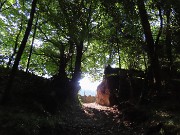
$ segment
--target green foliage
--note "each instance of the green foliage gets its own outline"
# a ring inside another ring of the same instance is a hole
[[[65,91],[69,97],[75,93],[78,86],[70,83],[77,68],[82,76],[89,75],[95,80],[102,79],[104,67],[108,64],[125,69],[147,70],[150,63],[150,59],[148,55],[149,51],[147,45],[146,40],[139,15],[137,0],[124,0],[120,1],[112,0],[40,0],[37,5],[35,16],[31,32],[19,64],[19,69],[26,70],[31,45],[33,38],[33,30],[37,28],[33,46],[32,55],[30,61],[29,74],[26,74],[22,71],[15,76],[15,81],[12,92],[12,106],[4,107],[0,106],[0,134],[22,134],[33,135],[44,134],[44,131],[50,134],[61,134],[62,130],[61,127],[55,127],[64,124],[60,115],[52,115],[50,111],[57,110],[63,106],[55,100],[62,100],[55,94],[60,93],[62,98]],[[166,93],[174,94],[178,100],[180,98],[174,93],[178,89],[180,66],[180,25],[179,23],[180,19],[179,0],[166,1],[144,0],[146,10],[148,15],[148,19],[152,33],[153,39],[156,44],[157,56],[160,64],[162,78],[163,90],[173,90]],[[0,5],[0,85],[0,100],[6,86],[9,74],[9,70],[3,67],[11,68],[13,64],[25,32],[30,14],[32,0],[1,0]],[[52,85],[50,81],[30,74],[32,73],[39,76],[52,77],[53,82],[55,80],[57,84]],[[164,114],[169,114],[161,111],[155,111],[154,116],[159,115],[164,121]],[[65,70],[65,76],[57,79],[55,75],[60,74]],[[62,83],[67,81],[69,87],[73,87],[73,92]],[[166,125],[170,125],[172,120],[169,116]],[[175,118],[174,123],[178,125],[178,118]],[[60,128],[60,133],[55,131]],[[77,103],[79,97],[75,97]],[[78,57],[80,62],[77,65]],[[82,46],[82,50],[78,49]],[[147,84],[146,88],[150,87]],[[169,79],[170,77],[174,80]]]
[[[61,54],[63,54],[66,59],[66,67],[65,67],[67,75],[71,78],[74,71],[77,52],[76,51],[77,46],[79,46],[80,41],[83,41],[83,56],[81,60],[81,72],[90,74],[96,78],[99,78],[102,74],[102,69],[108,64],[119,66],[126,69],[131,68],[142,70],[146,69],[148,64],[147,49],[143,32],[138,14],[138,11],[136,1],[132,0],[119,2],[115,1],[78,1],[80,0],[72,1],[46,0],[44,1],[40,1],[37,7],[37,12],[35,16],[38,20],[37,31],[30,64],[29,71],[42,76],[46,75],[51,76],[58,73],[60,61],[62,61]],[[1,28],[0,37],[0,49],[1,65],[7,66],[9,59],[15,51],[15,55],[19,47],[19,44],[22,39],[31,7],[30,6],[30,1],[20,1],[16,3],[12,0],[11,1],[5,2],[0,13],[0,22]],[[179,38],[178,34],[180,29],[178,24],[179,18],[179,11],[177,7],[178,3],[174,3],[169,1],[145,1],[146,8],[151,26],[152,33],[155,41],[160,29],[160,20],[159,9],[160,7],[163,21],[162,34],[160,35],[158,55],[162,65],[167,62],[166,45],[167,18],[166,13],[171,8],[170,21],[170,26],[172,34],[172,58],[174,62],[179,63]],[[19,66],[25,71],[33,33],[31,33],[29,38],[23,55]],[[22,21],[22,30],[18,38],[19,29]],[[13,64],[15,56],[14,55],[11,65]],[[14,51],[16,42],[18,45]]]

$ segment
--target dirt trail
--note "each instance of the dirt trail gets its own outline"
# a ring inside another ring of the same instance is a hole
[[[117,135],[121,134],[121,135],[125,134],[129,134],[130,128],[128,124],[122,123],[120,119],[121,115],[121,114],[117,109],[116,107],[106,107],[99,105],[95,103],[84,103],[82,106],[81,110],[72,111],[71,114],[70,113],[66,122],[66,129],[64,129],[66,132],[66,134],[81,135]]]
[[[107,107],[99,105],[95,103],[86,103],[88,104],[83,104],[83,108],[86,115],[89,116],[89,121],[91,121],[91,125],[90,123],[87,124],[89,125],[90,124],[90,127],[93,128],[90,132],[89,134],[101,135],[105,134],[104,135],[114,134],[113,135],[117,133],[117,134],[120,133],[119,127],[120,123],[120,119],[118,117],[120,116],[120,112],[118,111],[116,107]],[[86,127],[87,125],[82,125]],[[92,131],[94,132],[91,132]]]
[[[95,103],[85,103],[80,106],[72,105],[72,107],[65,110],[60,113],[60,120],[57,126],[54,128],[56,133],[58,133],[54,135],[153,135],[157,134],[162,135],[160,134],[169,135],[179,135],[180,131],[179,116],[178,110],[173,113],[167,108],[163,109],[161,105],[159,107],[154,104],[148,106],[134,107],[128,107],[127,102],[125,108],[123,108],[123,104],[117,108],[116,106],[110,107],[106,107],[99,105]],[[169,122],[174,122],[174,124],[169,125],[168,121]],[[43,131],[42,135],[46,135]]]

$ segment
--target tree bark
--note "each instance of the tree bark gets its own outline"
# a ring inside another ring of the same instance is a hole
[[[150,63],[150,74],[152,74],[152,78],[150,78],[150,80],[154,85],[155,83],[154,87],[155,86],[153,91],[158,92],[156,91],[160,90],[161,85],[161,81],[159,71],[160,70],[159,66],[159,62],[158,57],[156,53],[154,41],[151,30],[149,20],[148,22],[148,17],[146,9],[145,10],[144,0],[139,0],[137,1],[139,12],[139,16],[140,14],[141,21],[145,36],[148,48],[148,55]]]
[[[66,76],[66,70],[65,72],[66,66],[66,59],[64,51],[65,51],[65,47],[62,43],[60,49],[60,56],[59,69],[58,76],[63,79],[64,79],[68,76]]]
[[[76,52],[77,54],[76,55],[75,68],[72,80],[74,81],[72,82],[78,82],[80,80],[81,76],[81,61],[83,53],[82,50],[83,52],[83,41],[79,41],[81,42],[76,46]]]
[[[29,18],[26,30],[24,36],[20,45],[20,47],[18,51],[17,55],[15,59],[15,61],[13,65],[12,70],[10,74],[10,77],[6,88],[2,99],[2,104],[4,104],[8,103],[11,98],[11,90],[15,76],[18,69],[18,66],[21,59],[21,57],[25,48],[27,42],[32,26],[34,16],[37,2],[37,0],[33,0],[30,14],[30,18]]]
[[[167,23],[166,32],[166,50],[168,62],[169,62],[168,66],[170,73],[171,71],[173,62],[172,55],[172,47],[171,42],[172,38],[171,35],[172,31],[171,33],[170,22],[170,12],[171,12],[169,8],[166,12]]]
[[[36,22],[34,28],[33,38],[32,41],[29,54],[27,65],[26,69],[26,73],[28,73],[30,62],[33,50],[34,41],[36,33],[38,21],[38,17],[37,16]]]
[[[119,44],[118,33],[118,29],[116,25],[116,44],[118,48],[118,59],[119,69],[121,69],[121,62],[120,49]]]
[[[18,43],[19,37],[21,33],[23,28],[23,23],[22,25],[23,21],[23,17],[22,15],[21,21],[20,28],[18,33],[16,37],[15,44],[12,55],[11,56],[9,59],[7,66],[7,68],[9,68],[14,57],[17,52]]]

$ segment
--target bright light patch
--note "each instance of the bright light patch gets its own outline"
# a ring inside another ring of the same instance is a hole
[[[85,94],[87,96],[92,95],[90,96],[95,96],[96,95],[96,91],[97,87],[100,83],[99,81],[93,82],[90,81],[90,78],[86,77],[84,77],[84,78],[80,80],[81,91],[80,89],[79,94],[83,96]]]
[[[42,46],[43,42],[41,40],[37,39],[35,39],[34,42],[34,44],[36,48],[40,48]]]

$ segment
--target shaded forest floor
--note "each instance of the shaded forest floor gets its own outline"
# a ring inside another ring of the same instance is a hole
[[[150,100],[144,100],[143,104],[137,105],[132,105],[131,103],[127,102],[122,103],[118,106],[109,107],[105,107],[98,105],[94,103],[86,104],[80,104],[79,102],[73,103],[68,101],[65,103],[56,106],[56,98],[51,91],[51,86],[48,80],[36,76],[24,74],[20,72],[15,79],[15,83],[13,87],[13,97],[12,101],[9,105],[5,106],[0,106],[0,135],[93,135],[91,134],[98,135],[180,135],[180,97],[178,92],[167,93],[160,97],[155,97]],[[5,88],[8,76],[6,75],[8,74],[3,68],[2,72],[0,69],[0,100],[2,95],[3,89]],[[54,109],[59,111],[54,113]],[[177,92],[179,89],[177,86]]]
[[[64,119],[64,134],[69,134],[69,135],[73,134],[82,135],[93,135],[91,134],[98,135],[131,135],[129,134],[138,135],[179,135],[180,133],[180,115],[179,110],[176,105],[165,106],[163,107],[161,103],[161,107],[157,104],[152,107],[148,106],[135,107],[128,105],[128,102],[123,104],[127,106],[124,108],[120,108],[116,106],[111,107],[107,107],[99,105],[95,103],[84,103],[81,108],[74,108],[75,110],[70,113],[65,113],[67,114],[63,116],[69,115]]]
[[[139,108],[135,107],[128,107],[128,103],[125,103],[127,106],[122,109],[116,106],[110,107],[106,107],[98,105],[95,103],[85,103],[81,106],[77,105],[72,105],[62,110],[57,114],[53,115],[46,113],[39,115],[17,107],[12,107],[0,108],[0,134],[5,135],[25,135],[23,134],[30,135],[93,135],[91,134],[98,135],[131,135],[129,134],[136,135],[180,135],[180,120],[179,105],[175,104],[171,104],[163,106],[160,103],[152,106],[147,105]]]
[[[162,107],[158,109],[154,107],[155,108],[150,108],[150,106],[141,106],[141,108],[135,107],[126,107],[128,106],[127,102],[125,108],[120,108],[116,106],[110,107],[105,107],[98,105],[94,103],[89,103],[91,104],[83,104],[83,108],[87,115],[89,115],[91,119],[92,123],[92,130],[91,130],[93,134],[102,135],[110,134],[115,135],[123,134],[126,135],[132,134],[135,135],[155,135],[153,134],[172,135],[170,134],[179,135],[180,133],[180,114],[179,112],[173,113],[164,109],[162,109]]]

